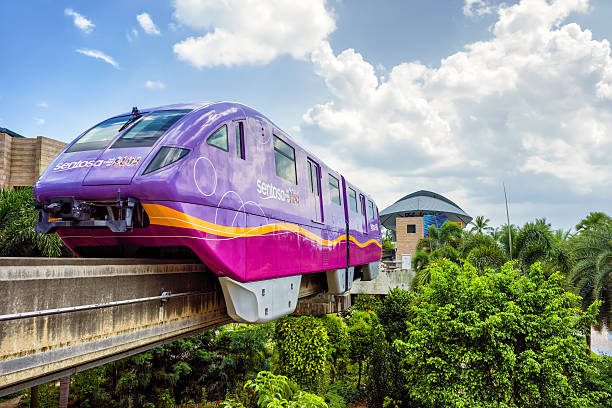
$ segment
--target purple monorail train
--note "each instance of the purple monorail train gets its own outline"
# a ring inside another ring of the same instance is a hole
[[[36,206],[39,212],[37,231],[43,233],[55,231],[76,255],[86,257],[126,256],[133,257],[162,257],[195,255],[219,277],[230,315],[239,321],[264,322],[292,312],[296,305],[302,274],[326,272],[330,293],[341,293],[349,289],[355,275],[371,280],[376,274],[381,254],[381,238],[378,211],[372,198],[297,144],[265,116],[243,104],[221,102],[162,106],[112,117],[87,130],[63,150],[35,184]]]

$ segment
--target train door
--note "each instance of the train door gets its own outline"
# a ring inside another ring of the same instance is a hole
[[[308,159],[309,182],[310,190],[311,195],[313,196],[314,206],[312,210],[313,212],[313,216],[312,221],[319,223],[323,223],[324,218],[323,215],[323,210],[321,197],[320,168],[318,164],[310,159]]]

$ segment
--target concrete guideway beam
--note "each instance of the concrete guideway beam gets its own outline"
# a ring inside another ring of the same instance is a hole
[[[5,296],[6,302],[0,302],[0,396],[50,381],[145,351],[157,346],[231,322],[218,277],[199,261],[143,259],[0,258],[0,290]],[[299,289],[300,304],[327,290],[325,273],[303,275]]]
[[[93,308],[0,321],[0,395],[14,391],[14,386],[41,377],[52,379],[49,375],[105,359],[137,349],[143,351],[168,339],[174,339],[230,322],[218,279],[202,264],[196,262],[132,259],[64,259],[26,258],[1,258],[0,263],[0,291],[5,294],[6,302],[0,302],[0,315],[13,315],[29,312],[44,311],[105,304],[120,303],[109,307]],[[129,303],[135,299],[146,299],[137,303]],[[170,294],[186,294],[171,298]],[[163,291],[167,295],[160,300]]]

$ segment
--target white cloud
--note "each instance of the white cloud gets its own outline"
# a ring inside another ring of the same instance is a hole
[[[153,21],[148,13],[144,12],[136,16],[138,22],[142,28],[147,34],[152,35],[159,35],[161,34],[159,30]]]
[[[145,85],[147,88],[154,89],[165,89],[166,87],[166,85],[161,81],[154,81],[148,80]]]
[[[41,126],[45,124],[45,119],[41,118],[33,118],[37,125]]]
[[[469,212],[490,209],[488,216],[498,222],[503,221],[501,182],[505,180],[516,209],[530,213],[514,214],[525,220],[544,215],[533,212],[538,203],[547,203],[557,209],[586,208],[598,198],[605,204],[612,199],[612,168],[608,159],[612,153],[612,70],[609,41],[594,40],[590,31],[566,20],[571,13],[588,11],[588,0],[523,0],[516,5],[500,7],[491,39],[466,45],[465,49],[441,60],[439,67],[429,67],[416,62],[405,62],[391,68],[384,77],[378,76],[373,65],[352,49],[335,54],[325,42],[311,56],[316,73],[323,78],[332,97],[309,109],[302,118],[301,136],[323,159],[346,173],[350,180],[356,180],[377,197],[382,208],[411,191],[423,188],[446,194]],[[577,220],[558,221],[576,224]]]
[[[65,15],[68,16],[73,17],[73,21],[76,27],[77,27],[83,32],[88,34],[92,32],[95,26],[91,21],[82,15],[76,12],[69,8],[65,8]]]
[[[98,50],[92,49],[77,49],[76,52],[93,58],[100,59],[118,69],[119,68],[119,64],[111,57]]]
[[[37,107],[43,108],[47,108],[49,106],[47,102],[42,101],[42,102],[37,103]]]
[[[175,18],[182,24],[206,32],[203,36],[188,38],[174,45],[174,51],[179,58],[199,68],[222,65],[229,66],[241,64],[259,64],[268,63],[280,55],[288,54],[295,58],[305,58],[336,28],[332,14],[325,8],[325,0],[255,0],[247,2],[239,0],[227,0],[222,2],[214,0],[174,0]]]
[[[133,28],[130,32],[126,33],[126,37],[129,42],[131,42],[138,37],[139,33],[138,30],[134,29]]]
[[[480,16],[493,13],[494,8],[491,4],[489,0],[466,0],[463,9],[463,13],[468,16],[473,16],[475,15]]]

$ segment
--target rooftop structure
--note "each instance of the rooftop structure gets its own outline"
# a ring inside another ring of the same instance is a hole
[[[396,259],[402,261],[402,268],[410,270],[412,259],[415,255],[418,241],[428,235],[429,227],[434,226],[440,228],[444,222],[451,221],[463,226],[471,222],[472,218],[455,203],[442,195],[429,191],[421,190],[405,196],[380,212],[380,222],[387,229],[392,231],[392,238],[396,246]]]
[[[385,228],[396,231],[396,217],[415,217],[427,215],[445,214],[449,221],[456,222],[466,225],[473,219],[466,213],[455,203],[442,195],[429,191],[421,190],[405,196],[380,212],[381,223]]]
[[[28,186],[33,186],[35,182],[53,160],[58,153],[64,148],[65,143],[52,139],[41,136],[34,138],[28,138],[10,130],[5,128],[0,128],[0,189],[11,189],[15,187]]]

